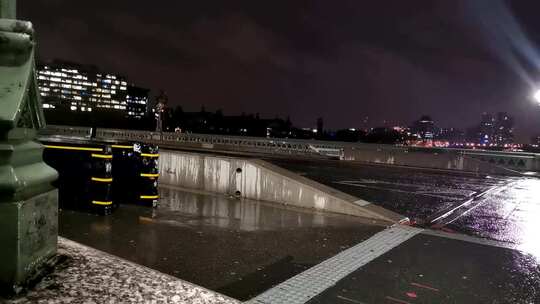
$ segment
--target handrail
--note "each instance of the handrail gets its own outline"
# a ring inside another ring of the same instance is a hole
[[[540,154],[524,152],[512,152],[481,150],[472,150],[451,148],[447,149],[439,148],[416,147],[361,143],[341,142],[299,139],[277,138],[268,138],[244,136],[189,133],[156,132],[135,130],[115,129],[109,129],[97,128],[96,136],[101,138],[131,140],[147,140],[180,144],[199,144],[218,145],[223,148],[236,149],[243,149],[253,151],[264,151],[274,153],[295,153],[332,156],[342,156],[344,149],[359,150],[366,149],[371,150],[375,149],[379,152],[407,152],[418,151],[436,153],[454,153],[476,157],[520,158],[526,160],[540,160]],[[48,125],[43,134],[51,135],[56,134],[72,136],[90,136],[90,128],[54,125]]]

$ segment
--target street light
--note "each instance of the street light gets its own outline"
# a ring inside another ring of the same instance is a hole
[[[538,89],[533,95],[534,100],[538,103],[540,104],[540,89]]]

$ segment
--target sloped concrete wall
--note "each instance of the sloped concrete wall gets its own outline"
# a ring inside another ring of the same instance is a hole
[[[374,218],[394,222],[402,221],[404,217],[380,207],[313,181],[261,160],[236,158],[168,150],[160,150],[160,184],[243,197],[329,212]]]

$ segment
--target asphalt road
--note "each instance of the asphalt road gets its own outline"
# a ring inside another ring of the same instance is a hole
[[[540,242],[531,244],[532,235],[536,232],[535,223],[540,217],[540,178],[479,175],[458,172],[379,165],[369,165],[355,162],[311,160],[266,159],[274,164],[319,182],[409,217],[418,226],[429,228],[460,232],[471,235],[512,243],[540,254]]]
[[[540,303],[540,268],[537,261],[534,257],[514,250],[483,245],[440,237],[420,234],[353,272],[309,301],[308,304],[349,304],[386,303],[391,304],[442,303]]]

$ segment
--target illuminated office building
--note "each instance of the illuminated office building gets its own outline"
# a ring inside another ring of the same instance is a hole
[[[145,89],[137,89],[129,96],[128,91],[128,84],[124,77],[113,74],[100,72],[95,66],[77,64],[59,61],[53,61],[52,63],[39,65],[37,73],[38,83],[44,111],[72,112],[74,114],[93,112],[105,112],[138,118],[145,113],[148,100],[148,90],[146,90],[146,97],[142,95]]]
[[[127,112],[128,116],[134,118],[139,119],[143,118],[146,114],[148,102],[149,89],[142,88],[130,85],[127,88],[126,103],[127,101]]]

